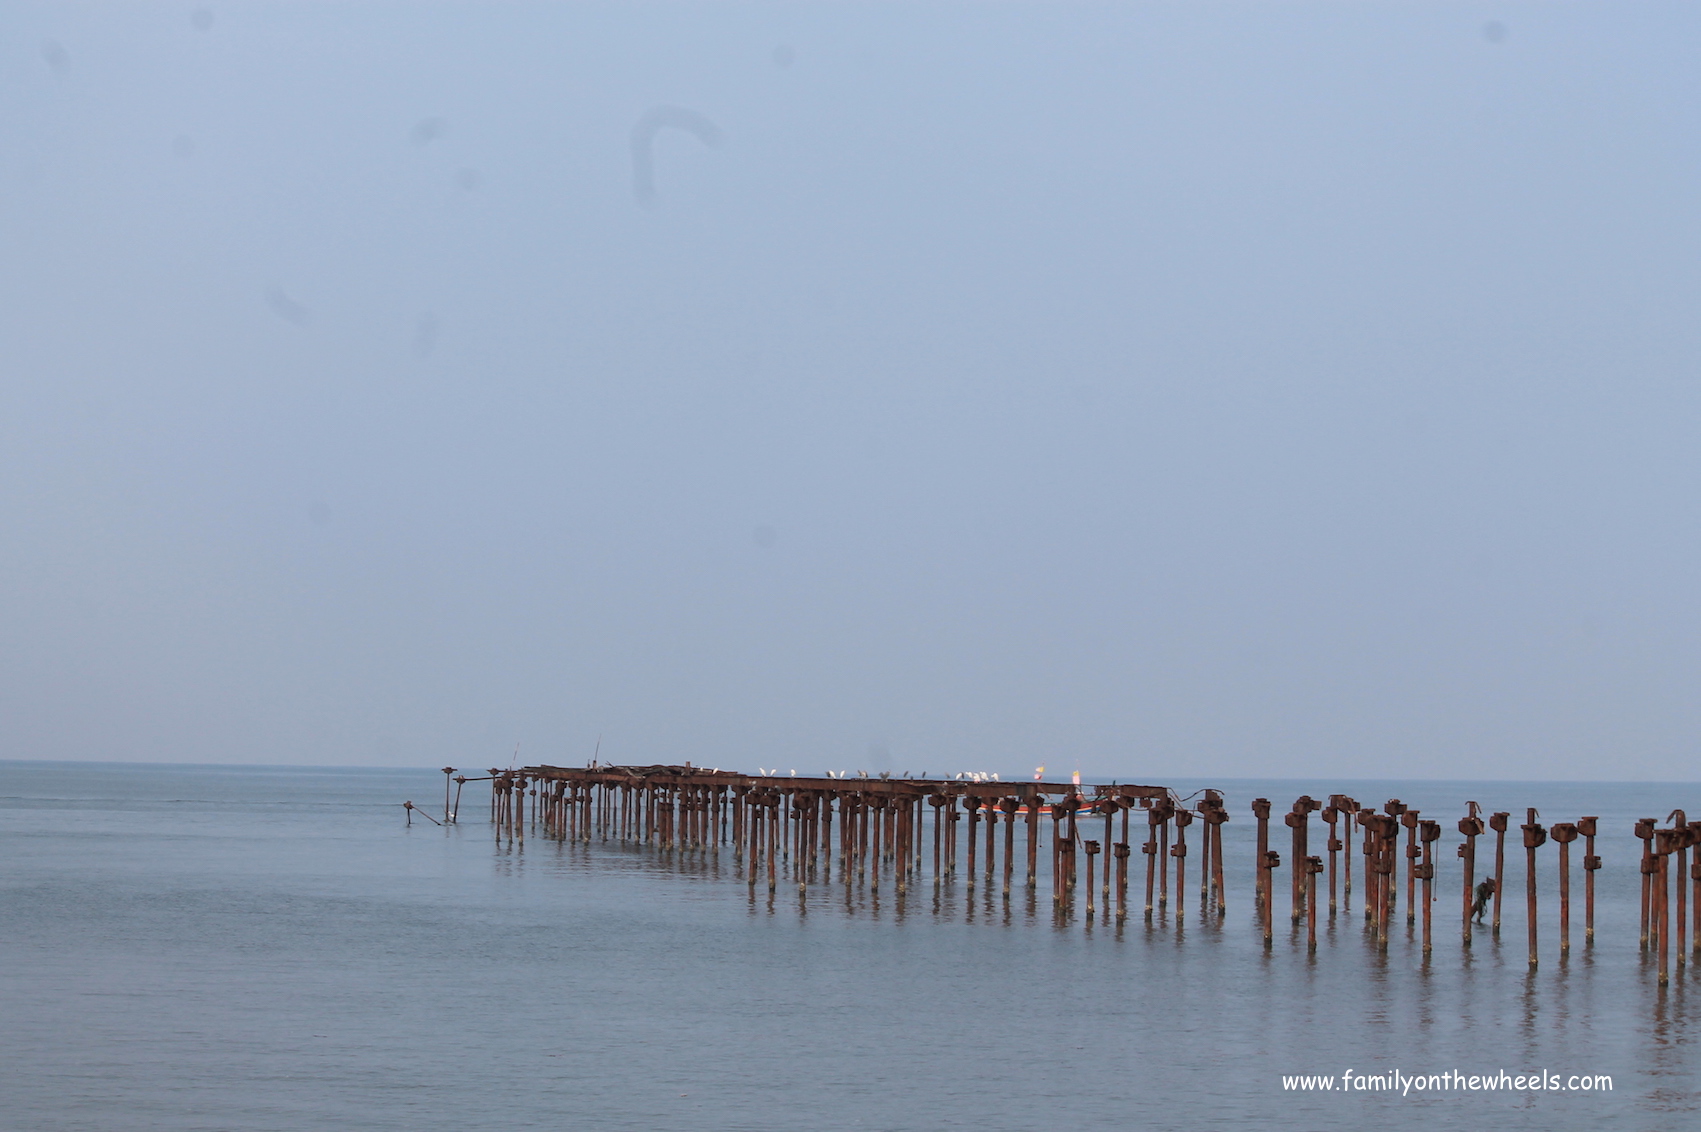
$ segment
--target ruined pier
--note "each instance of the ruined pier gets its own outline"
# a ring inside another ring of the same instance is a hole
[[[1183,798],[1162,785],[1004,782],[983,774],[946,778],[757,775],[685,765],[604,766],[530,766],[469,778],[446,766],[442,820],[409,801],[406,814],[455,825],[465,783],[490,782],[489,820],[498,840],[623,843],[668,852],[730,851],[751,891],[836,884],[904,894],[922,882],[957,882],[987,898],[1048,894],[1060,913],[1083,912],[1086,923],[1127,919],[1134,855],[1145,858],[1134,899],[1146,917],[1187,908],[1191,880],[1201,916],[1220,918],[1228,906],[1222,826],[1232,819],[1221,792],[1208,789]],[[1353,909],[1355,855],[1365,934],[1372,945],[1386,950],[1404,902],[1405,923],[1427,957],[1435,947],[1435,902],[1446,889],[1440,849],[1443,825],[1394,798],[1374,808],[1343,793],[1323,800],[1301,795],[1281,818],[1290,830],[1288,918],[1315,951],[1319,917],[1332,921]],[[1701,952],[1701,825],[1676,809],[1664,821],[1641,819],[1632,831],[1641,842],[1641,947],[1660,984]],[[1594,945],[1599,818],[1588,814],[1547,827],[1533,807],[1515,829],[1525,856],[1522,875],[1529,967],[1536,968],[1543,954],[1543,920],[1551,916],[1561,958],[1573,944],[1571,844],[1582,841],[1583,946]],[[1482,930],[1498,942],[1508,882],[1507,834],[1515,830],[1508,810],[1487,814],[1473,800],[1457,823],[1459,944],[1468,949]],[[1254,832],[1252,909],[1267,947],[1273,944],[1281,852],[1270,847],[1271,800],[1258,798],[1249,805]],[[1550,844],[1557,898],[1544,918],[1538,860]],[[1479,839],[1494,834],[1493,868],[1479,860]],[[1322,852],[1312,853],[1313,829],[1323,835]]]

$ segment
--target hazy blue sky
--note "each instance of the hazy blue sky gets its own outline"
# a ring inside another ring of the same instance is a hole
[[[1701,725],[1701,307],[1701,8],[1614,4],[759,5],[294,4],[8,5],[0,34],[0,758],[480,766],[589,758],[752,767],[1069,772],[1159,781],[1182,774],[1694,778]]]

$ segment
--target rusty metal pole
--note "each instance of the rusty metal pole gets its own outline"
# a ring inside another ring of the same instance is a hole
[[[1070,881],[1073,871],[1076,843],[1073,838],[1066,837],[1058,844],[1060,865],[1059,874],[1061,887],[1057,895],[1057,905],[1060,910],[1066,910],[1070,907],[1073,891]]]
[[[1353,890],[1352,869],[1352,853],[1351,848],[1355,816],[1360,808],[1359,803],[1348,795],[1331,795],[1330,802],[1344,818],[1344,825],[1341,835],[1341,847],[1343,851],[1343,871],[1342,910],[1350,910],[1350,898]]]
[[[1407,924],[1414,923],[1417,911],[1416,904],[1416,869],[1421,853],[1416,841],[1419,829],[1419,809],[1407,809],[1400,817],[1401,824],[1407,829],[1407,843],[1405,852],[1407,881],[1406,890]]]
[[[866,848],[869,861],[869,874],[870,892],[878,894],[880,880],[880,867],[885,849],[884,842],[884,828],[886,824],[886,798],[882,795],[871,795],[869,799],[869,827],[872,835]]]
[[[1226,914],[1226,887],[1222,827],[1231,819],[1228,811],[1220,803],[1213,808],[1207,831],[1213,847],[1212,856],[1213,878],[1217,914],[1219,918]]]
[[[741,827],[747,840],[748,853],[745,855],[746,877],[753,899],[760,859],[760,808],[754,793],[747,793],[744,800],[746,813]]]
[[[1014,824],[1019,802],[1015,797],[1007,796],[999,801],[999,808],[1005,815],[1005,838],[1002,895],[1007,902],[1011,894],[1014,863]]]
[[[1392,819],[1392,824],[1386,826],[1384,851],[1388,855],[1390,870],[1382,876],[1385,900],[1388,908],[1388,923],[1391,927],[1392,918],[1399,904],[1397,859],[1400,853],[1399,840],[1399,826],[1408,807],[1398,799],[1391,799],[1384,805],[1383,812]]]
[[[1585,946],[1592,946],[1594,935],[1595,872],[1600,868],[1600,859],[1594,853],[1598,816],[1583,816],[1577,823],[1580,834],[1585,838],[1583,866],[1585,874]]]
[[[1082,799],[1078,791],[1066,798],[1068,828],[1068,840],[1071,846],[1066,857],[1066,882],[1071,899],[1077,884],[1077,863],[1074,855],[1075,846],[1079,839],[1077,824]]]
[[[1652,933],[1651,898],[1654,870],[1652,844],[1656,819],[1646,818],[1638,821],[1635,826],[1635,835],[1644,842],[1640,868],[1642,877],[1641,898],[1641,919],[1640,940],[1644,949],[1649,945]]]
[[[1105,828],[1102,844],[1108,852],[1113,849],[1114,843],[1114,818],[1119,808],[1113,798],[1103,798],[1098,805],[1104,818]],[[1111,876],[1110,857],[1107,858],[1102,877],[1102,902],[1108,914],[1111,890]]]
[[[1261,859],[1260,866],[1267,880],[1267,884],[1273,887],[1273,870],[1281,865],[1280,853],[1273,850],[1266,850]],[[1264,909],[1262,918],[1264,943],[1267,949],[1273,945],[1273,908],[1267,903]],[[1295,868],[1303,868],[1303,862],[1295,862]]]
[[[1052,853],[1052,893],[1054,905],[1060,905],[1064,886],[1062,852],[1063,837],[1061,833],[1063,813],[1060,807],[1061,803],[1053,803],[1049,809],[1053,824],[1051,843]]]
[[[1271,806],[1269,799],[1257,798],[1250,804],[1257,823],[1255,857],[1255,905],[1266,929],[1265,936],[1269,939],[1270,897],[1271,877],[1265,862],[1268,852],[1268,822]]]
[[[1202,913],[1208,912],[1210,904],[1211,855],[1210,832],[1210,803],[1209,798],[1199,804],[1198,815],[1203,825],[1200,835],[1200,844],[1201,856],[1199,872],[1200,878],[1200,906]]]
[[[977,838],[981,801],[978,797],[971,795],[966,797],[964,803],[968,813],[966,887],[972,891],[975,886]]]
[[[1306,878],[1306,854],[1302,851],[1305,847],[1305,840],[1302,831],[1308,816],[1297,801],[1294,808],[1284,816],[1284,822],[1290,829],[1290,859],[1294,862],[1290,880],[1290,921],[1296,925],[1303,915]]]
[[[1291,896],[1292,904],[1291,918],[1296,925],[1304,913],[1304,906],[1308,890],[1307,876],[1302,867],[1308,857],[1309,814],[1318,807],[1318,803],[1308,795],[1303,795],[1294,803],[1290,812],[1284,819],[1292,830],[1292,859],[1294,863],[1293,879]]]
[[[1505,835],[1508,829],[1510,813],[1506,812],[1497,812],[1490,815],[1489,827],[1496,832],[1495,885],[1492,910],[1492,934],[1498,940],[1501,924],[1501,910],[1504,882]]]
[[[1464,946],[1471,947],[1474,897],[1476,839],[1485,829],[1484,823],[1479,816],[1480,806],[1474,801],[1469,801],[1467,816],[1459,820],[1457,828],[1466,840],[1459,845],[1457,852],[1463,863],[1463,879],[1462,940]]]
[[[1128,861],[1131,854],[1130,844],[1124,841],[1116,844],[1113,849],[1117,864],[1117,920],[1120,922],[1126,919],[1126,907],[1128,872]]]
[[[1559,897],[1560,901],[1560,948],[1562,956],[1570,950],[1570,907],[1569,846],[1579,835],[1578,825],[1571,823],[1557,823],[1550,829],[1550,837],[1558,846]]]
[[[1327,827],[1326,843],[1329,899],[1329,913],[1332,920],[1337,911],[1337,857],[1343,843],[1339,840],[1337,824],[1340,816],[1340,809],[1332,802],[1321,811],[1320,815]]]
[[[1096,856],[1100,849],[1100,842],[1093,840],[1086,840],[1081,844],[1086,856],[1085,914],[1088,925],[1092,923],[1095,912],[1094,901],[1094,864]]]
[[[1688,855],[1687,816],[1680,808],[1668,815],[1668,820],[1674,822],[1674,829],[1682,831],[1682,836],[1673,839],[1674,848],[1673,855],[1674,864],[1672,869],[1676,898],[1675,905],[1675,952],[1677,965],[1681,967],[1687,964],[1686,944],[1687,930],[1687,893]]]
[[[1176,841],[1171,851],[1176,863],[1176,873],[1175,886],[1177,897],[1177,915],[1178,921],[1185,909],[1184,892],[1185,867],[1187,854],[1185,829],[1193,820],[1193,813],[1186,809],[1178,809],[1175,817],[1176,831]]]
[[[1316,878],[1323,870],[1323,862],[1319,856],[1309,856],[1304,860],[1307,890],[1305,902],[1308,928],[1308,951],[1315,952],[1317,945],[1316,929],[1317,923]]]
[[[1037,860],[1039,838],[1041,832],[1040,817],[1040,808],[1042,797],[1036,790],[1028,795],[1027,806],[1027,886],[1031,891],[1037,889]]]
[[[1432,919],[1433,885],[1435,866],[1434,843],[1440,838],[1441,828],[1439,821],[1422,821],[1418,830],[1422,848],[1422,860],[1417,867],[1419,878],[1422,882],[1422,948],[1425,953],[1432,951]]]
[[[768,822],[769,832],[767,848],[768,882],[768,890],[771,895],[777,891],[777,856],[778,844],[784,835],[782,807],[782,796],[776,791],[770,791],[768,802],[769,813]]]
[[[1701,955],[1701,822],[1688,822],[1689,844],[1696,849],[1689,867],[1689,880],[1693,888],[1691,906],[1694,922],[1691,938],[1691,946],[1695,954]],[[1681,885],[1685,879],[1680,872],[1677,883]]]
[[[1159,853],[1161,858],[1158,867],[1158,907],[1163,910],[1167,905],[1168,888],[1169,822],[1176,812],[1173,803],[1166,801],[1161,813],[1162,821],[1159,830]]]
[[[1658,981],[1662,984],[1669,982],[1670,909],[1669,878],[1670,868],[1670,855],[1656,849],[1657,887],[1656,896],[1658,912],[1657,927],[1659,950]]]
[[[1131,855],[1130,830],[1130,811],[1135,804],[1133,800],[1126,797],[1120,800],[1121,813],[1121,840],[1116,851],[1118,860],[1118,913],[1119,921],[1126,918],[1126,911],[1129,859]]]
[[[1659,942],[1658,953],[1658,982],[1663,985],[1669,980],[1668,957],[1670,932],[1667,920],[1667,911],[1669,904],[1667,893],[1668,857],[1664,850],[1669,831],[1658,830],[1655,836],[1661,844],[1653,851],[1654,877],[1654,919]]]
[[[1344,815],[1342,864],[1343,870],[1342,911],[1350,911],[1353,888],[1353,877],[1352,873],[1353,855],[1350,849],[1355,818],[1358,808],[1355,801],[1341,809]]]
[[[1361,849],[1363,857],[1362,873],[1364,889],[1364,918],[1372,924],[1373,937],[1377,930],[1379,902],[1377,876],[1375,869],[1375,856],[1377,852],[1377,832],[1380,815],[1370,807],[1364,805],[1356,815],[1361,837]]]
[[[927,804],[934,808],[934,883],[940,883],[942,878],[941,867],[944,860],[941,855],[941,839],[939,839],[939,827],[944,826],[944,822],[939,821],[939,808],[946,803],[946,797],[940,793],[930,793],[927,797]]]
[[[1370,923],[1372,939],[1380,947],[1385,946],[1386,880],[1383,874],[1384,838],[1384,824],[1392,820],[1366,806],[1357,817],[1363,833],[1364,849],[1365,914]]]
[[[1524,835],[1523,841],[1527,855],[1527,908],[1529,951],[1529,964],[1532,969],[1538,965],[1538,934],[1539,924],[1537,916],[1536,849],[1547,840],[1546,830],[1536,822],[1538,811],[1534,808],[1527,808],[1527,822],[1521,828]]]
[[[1359,823],[1365,835],[1365,892],[1366,914],[1371,923],[1372,938],[1379,948],[1386,948],[1386,923],[1388,910],[1386,892],[1388,885],[1386,853],[1387,829],[1395,820],[1366,807],[1359,815]]]
[[[1159,820],[1159,808],[1151,805],[1147,810],[1148,830],[1148,838],[1142,845],[1142,850],[1146,863],[1145,913],[1149,920],[1154,908],[1154,886],[1158,851],[1157,828]]]

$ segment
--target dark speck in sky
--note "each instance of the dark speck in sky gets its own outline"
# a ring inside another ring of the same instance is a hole
[[[43,42],[41,49],[42,57],[55,73],[62,76],[68,73],[70,64],[68,53],[63,45],[55,40],[50,39]]]
[[[1508,35],[1508,30],[1505,24],[1499,21],[1490,21],[1483,26],[1482,32],[1485,39],[1491,43],[1499,44],[1504,42]]]
[[[289,297],[277,285],[269,286],[265,295],[267,303],[278,316],[297,326],[305,326],[311,319],[311,312],[305,306]]]
[[[711,121],[700,113],[680,107],[663,105],[651,108],[643,114],[632,130],[631,139],[634,196],[642,204],[650,204],[655,197],[654,138],[663,128],[675,128],[690,133],[710,148],[717,148],[724,142],[724,133]]]
[[[413,128],[411,132],[411,139],[415,145],[424,146],[445,136],[447,131],[447,126],[444,119],[437,117],[422,119]]]

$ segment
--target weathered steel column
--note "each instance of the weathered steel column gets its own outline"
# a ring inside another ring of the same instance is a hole
[[[1328,873],[1329,911],[1331,918],[1337,913],[1337,857],[1342,845],[1338,835],[1337,823],[1340,817],[1340,809],[1332,801],[1319,814],[1327,826],[1326,845]]]
[[[1585,872],[1585,946],[1592,946],[1594,934],[1595,876],[1601,865],[1600,858],[1594,853],[1598,816],[1584,816],[1579,819],[1578,828],[1585,839],[1583,867]]]
[[[1344,818],[1344,826],[1341,833],[1341,847],[1343,851],[1343,871],[1342,910],[1350,910],[1350,898],[1353,890],[1352,871],[1352,862],[1353,854],[1350,847],[1352,843],[1355,816],[1361,808],[1358,802],[1349,796],[1337,794],[1330,796],[1330,802]]]
[[[1406,866],[1406,901],[1408,925],[1413,924],[1417,916],[1416,897],[1416,867],[1421,856],[1417,841],[1420,811],[1416,809],[1407,809],[1400,816],[1400,824],[1407,829],[1407,844],[1405,850]]]
[[[1279,852],[1272,850],[1265,850],[1260,859],[1260,867],[1266,879],[1266,887],[1268,891],[1273,884],[1273,870],[1281,866],[1281,858]],[[1262,912],[1263,938],[1266,948],[1273,946],[1273,907],[1267,902]],[[1304,862],[1295,862],[1295,869],[1303,868]]]
[[[1006,901],[1010,898],[1013,877],[1014,861],[1014,830],[1015,816],[1020,804],[1014,796],[1006,796],[999,801],[998,808],[1005,816],[1005,843],[1002,894]]]
[[[1667,893],[1668,860],[1671,851],[1674,831],[1666,830],[1655,830],[1653,854],[1653,908],[1654,931],[1658,938],[1658,980],[1661,985],[1669,981],[1669,939],[1670,935],[1668,917],[1669,901]]]
[[[1285,822],[1292,830],[1292,858],[1295,863],[1292,887],[1292,921],[1297,924],[1303,914],[1309,886],[1304,869],[1301,867],[1309,856],[1309,814],[1320,807],[1319,803],[1308,795],[1303,795],[1294,802],[1291,812],[1285,816]]]
[[[1497,812],[1490,815],[1489,827],[1496,832],[1495,885],[1493,896],[1492,921],[1492,934],[1497,940],[1500,932],[1502,899],[1504,888],[1504,859],[1505,835],[1508,829],[1510,813],[1506,812]]]
[[[1098,808],[1104,818],[1105,828],[1102,844],[1108,852],[1114,846],[1114,817],[1119,808],[1115,799],[1107,797],[1099,799]],[[1103,904],[1107,911],[1110,904],[1111,876],[1110,857],[1107,858],[1102,877],[1102,890]]]
[[[1479,816],[1480,806],[1476,801],[1469,801],[1467,816],[1458,821],[1458,830],[1466,839],[1458,848],[1458,855],[1463,861],[1463,878],[1462,941],[1465,947],[1471,946],[1473,928],[1476,838],[1484,832],[1485,824]]]
[[[941,808],[949,801],[944,794],[934,793],[927,798],[927,802],[933,811],[933,859],[934,879],[937,885],[942,879],[943,874],[942,843],[942,825]]]
[[[1119,922],[1125,920],[1128,877],[1128,861],[1131,854],[1130,845],[1126,841],[1115,844],[1113,850],[1117,863],[1117,918]]]
[[[1096,856],[1100,850],[1100,843],[1095,840],[1084,840],[1082,844],[1086,859],[1085,915],[1088,923],[1092,922],[1095,913],[1094,896],[1094,864]]]
[[[1171,819],[1175,816],[1176,808],[1173,802],[1166,799],[1161,813],[1162,823],[1159,828],[1158,897],[1158,906],[1160,910],[1167,906],[1169,869],[1168,862],[1170,857],[1169,828]]]
[[[1650,943],[1653,932],[1651,900],[1653,880],[1655,869],[1653,857],[1653,842],[1656,819],[1646,818],[1638,821],[1635,826],[1635,835],[1644,842],[1641,865],[1642,883],[1641,902],[1642,906],[1641,921],[1641,943],[1645,949]]]
[[[1422,948],[1425,953],[1432,951],[1432,914],[1434,867],[1434,844],[1441,835],[1440,822],[1427,820],[1420,823],[1418,833],[1422,848],[1422,860],[1416,867],[1417,876],[1422,882]]]
[[[1144,799],[1147,804],[1148,838],[1142,845],[1142,851],[1146,861],[1145,911],[1148,920],[1154,909],[1154,888],[1156,869],[1158,858],[1158,827],[1161,809],[1150,799]]]
[[[1306,908],[1308,935],[1308,951],[1315,952],[1317,945],[1316,931],[1317,923],[1316,878],[1323,870],[1323,862],[1320,856],[1308,856],[1303,860],[1307,889],[1305,904]]]
[[[1185,864],[1188,850],[1185,835],[1185,829],[1193,820],[1192,812],[1184,808],[1178,808],[1175,816],[1176,840],[1170,851],[1176,862],[1175,890],[1177,897],[1177,917],[1180,918],[1185,908]]]
[[[1538,811],[1534,808],[1527,808],[1527,822],[1521,827],[1527,855],[1527,907],[1529,950],[1529,964],[1533,969],[1538,963],[1537,872],[1536,849],[1547,841],[1546,830],[1536,822]]]
[[[1701,821],[1690,821],[1688,825],[1690,846],[1696,848],[1689,869],[1689,879],[1693,888],[1691,907],[1694,920],[1693,930],[1691,934],[1691,946],[1696,954],[1701,955]],[[1685,878],[1680,874],[1676,883],[1683,884]]]
[[[1689,886],[1685,882],[1689,871],[1687,857],[1688,835],[1686,814],[1681,810],[1674,810],[1666,820],[1674,822],[1674,828],[1683,831],[1682,836],[1673,839],[1673,874],[1676,899],[1675,918],[1675,946],[1676,962],[1679,967],[1687,964],[1686,946],[1687,924],[1687,891]]]
[[[1258,797],[1250,804],[1257,823],[1255,855],[1255,903],[1263,928],[1267,944],[1271,937],[1271,875],[1269,871],[1268,822],[1271,806],[1270,800]]]
[[[1027,887],[1031,890],[1037,890],[1037,866],[1039,845],[1042,795],[1032,787],[1025,787],[1027,814],[1026,822],[1027,826]]]
[[[1550,830],[1551,838],[1558,846],[1559,897],[1560,903],[1560,948],[1562,955],[1568,953],[1570,946],[1570,911],[1569,846],[1579,835],[1578,825],[1572,823],[1556,823]]]
[[[977,835],[981,804],[981,800],[977,796],[970,795],[965,798],[964,803],[968,813],[966,886],[972,892],[976,881],[976,853],[978,841]]]
[[[1230,820],[1230,816],[1218,795],[1213,791],[1207,791],[1207,799],[1213,803],[1205,815],[1207,824],[1205,832],[1211,849],[1212,885],[1215,897],[1217,916],[1226,915],[1226,891],[1222,826]]]

